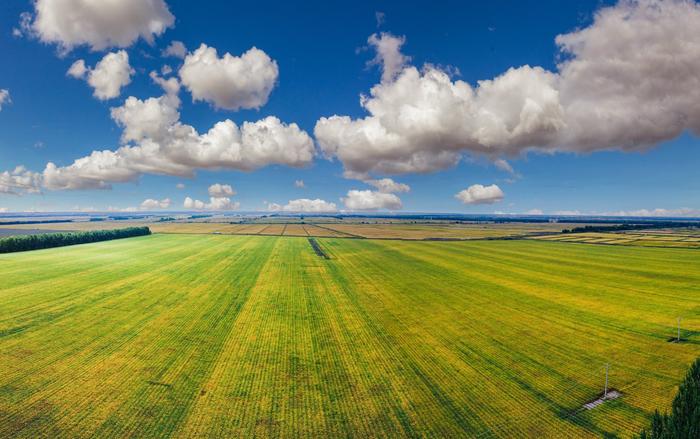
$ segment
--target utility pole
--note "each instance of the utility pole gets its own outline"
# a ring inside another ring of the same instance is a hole
[[[679,344],[681,340],[680,337],[680,324],[682,319],[683,318],[679,317],[677,319],[678,324],[677,333],[677,341]]]
[[[608,387],[608,379],[609,363],[606,363],[606,369],[605,384],[604,395],[604,399],[608,398],[607,397]]]

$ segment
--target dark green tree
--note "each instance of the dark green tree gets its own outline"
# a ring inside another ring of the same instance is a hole
[[[122,229],[78,232],[53,233],[38,235],[18,235],[0,239],[0,253],[7,253],[57,247],[79,244],[103,241],[139,236],[150,235],[152,231],[147,227],[131,227]]]
[[[700,358],[693,363],[680,386],[677,394],[673,401],[671,413],[660,414],[658,410],[654,413],[650,428],[642,431],[638,437],[640,439],[695,439],[700,438]]]

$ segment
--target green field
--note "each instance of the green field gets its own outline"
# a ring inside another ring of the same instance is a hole
[[[159,235],[0,256],[0,437],[330,437],[599,437],[607,431],[627,437],[645,424],[655,407],[667,408],[687,367],[700,353],[700,254],[697,250],[593,245],[532,241],[416,242],[318,238],[330,260],[317,257],[307,239],[279,236]],[[605,363],[610,363],[610,385],[624,396],[587,411],[579,408],[602,392]],[[678,315],[683,316],[685,344],[668,343]]]

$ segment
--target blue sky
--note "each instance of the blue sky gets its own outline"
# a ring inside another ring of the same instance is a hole
[[[245,211],[283,208],[296,199],[322,199],[342,210],[356,207],[382,210],[399,197],[402,211],[483,213],[502,212],[554,212],[611,213],[659,209],[668,214],[696,214],[700,207],[699,140],[687,131],[698,125],[696,108],[681,102],[670,108],[691,119],[678,136],[666,133],[619,151],[609,138],[593,139],[594,147],[576,140],[567,148],[551,145],[538,149],[514,139],[506,152],[499,144],[488,143],[489,154],[467,141],[456,149],[460,162],[396,172],[391,166],[405,162],[406,155],[391,159],[391,165],[379,166],[371,154],[354,165],[322,148],[314,131],[318,118],[341,114],[355,121],[369,114],[360,104],[360,96],[379,84],[389,87],[402,73],[384,83],[382,76],[388,57],[370,66],[376,50],[367,40],[370,35],[405,38],[399,52],[411,60],[402,64],[420,69],[427,63],[476,88],[477,81],[496,78],[508,70],[529,64],[554,73],[564,58],[555,42],[556,36],[595,26],[594,13],[616,3],[595,1],[489,2],[437,2],[429,8],[404,2],[353,2],[341,5],[334,2],[274,2],[237,4],[213,1],[207,3],[169,0],[165,2],[175,21],[161,33],[154,34],[152,45],[140,38],[130,44],[113,45],[96,50],[88,44],[74,44],[66,51],[35,27],[18,33],[21,13],[35,13],[33,1],[9,0],[0,4],[0,45],[5,60],[0,67],[0,88],[10,91],[0,111],[0,173],[21,165],[38,174],[37,193],[15,190],[0,191],[0,207],[10,211],[138,208],[145,199],[170,200],[167,210],[182,210],[185,197],[209,202],[208,188],[215,183],[231,185],[236,192],[227,208]],[[162,56],[162,51],[174,41],[184,42],[190,56],[203,42],[218,53],[239,56],[255,46],[277,64],[278,72],[272,91],[258,108],[232,110],[217,108],[214,101],[193,101],[191,89],[183,84],[179,93],[179,120],[204,134],[216,123],[228,118],[238,125],[274,116],[286,124],[296,123],[314,142],[315,157],[301,168],[274,163],[249,171],[228,168],[194,167],[194,177],[139,171],[137,176],[125,182],[105,180],[110,189],[59,189],[47,187],[40,176],[49,161],[63,168],[96,150],[118,150],[123,130],[110,115],[110,109],[122,106],[129,95],[142,100],[164,94],[148,75],[168,64],[175,72],[165,76],[176,78],[183,59]],[[98,100],[86,80],[70,77],[65,73],[79,58],[92,68],[108,53],[125,50],[134,73],[116,98]],[[493,198],[458,198],[454,195],[474,185],[497,186],[501,193]],[[363,181],[387,177],[411,187],[409,192],[380,191]],[[362,203],[349,206],[344,200],[350,190],[372,191]],[[365,145],[349,141],[339,146],[351,156],[359,155]],[[432,137],[424,151],[437,154],[444,146]],[[506,159],[515,171],[511,173],[493,165],[497,159]],[[343,175],[350,166],[366,175]],[[405,141],[419,146],[423,138],[419,135]],[[80,7],[80,0],[69,0],[63,4]],[[647,97],[645,106],[662,105]],[[673,95],[674,91],[660,90],[660,96]],[[594,124],[583,131],[607,128]],[[295,180],[304,180],[304,188],[294,186]],[[462,143],[448,137],[445,143]]]

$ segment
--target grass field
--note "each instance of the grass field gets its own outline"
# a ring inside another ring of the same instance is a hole
[[[0,437],[310,437],[344,436],[367,437],[598,437],[608,431],[626,437],[640,428],[654,409],[668,407],[688,364],[700,354],[700,253],[695,250],[583,245],[533,241],[416,242],[318,238],[330,260],[317,257],[306,238],[266,236],[161,235],[0,256]],[[602,392],[604,363],[610,363],[610,384],[624,396],[587,412],[579,408]],[[678,315],[683,316],[685,344],[668,343]]]

